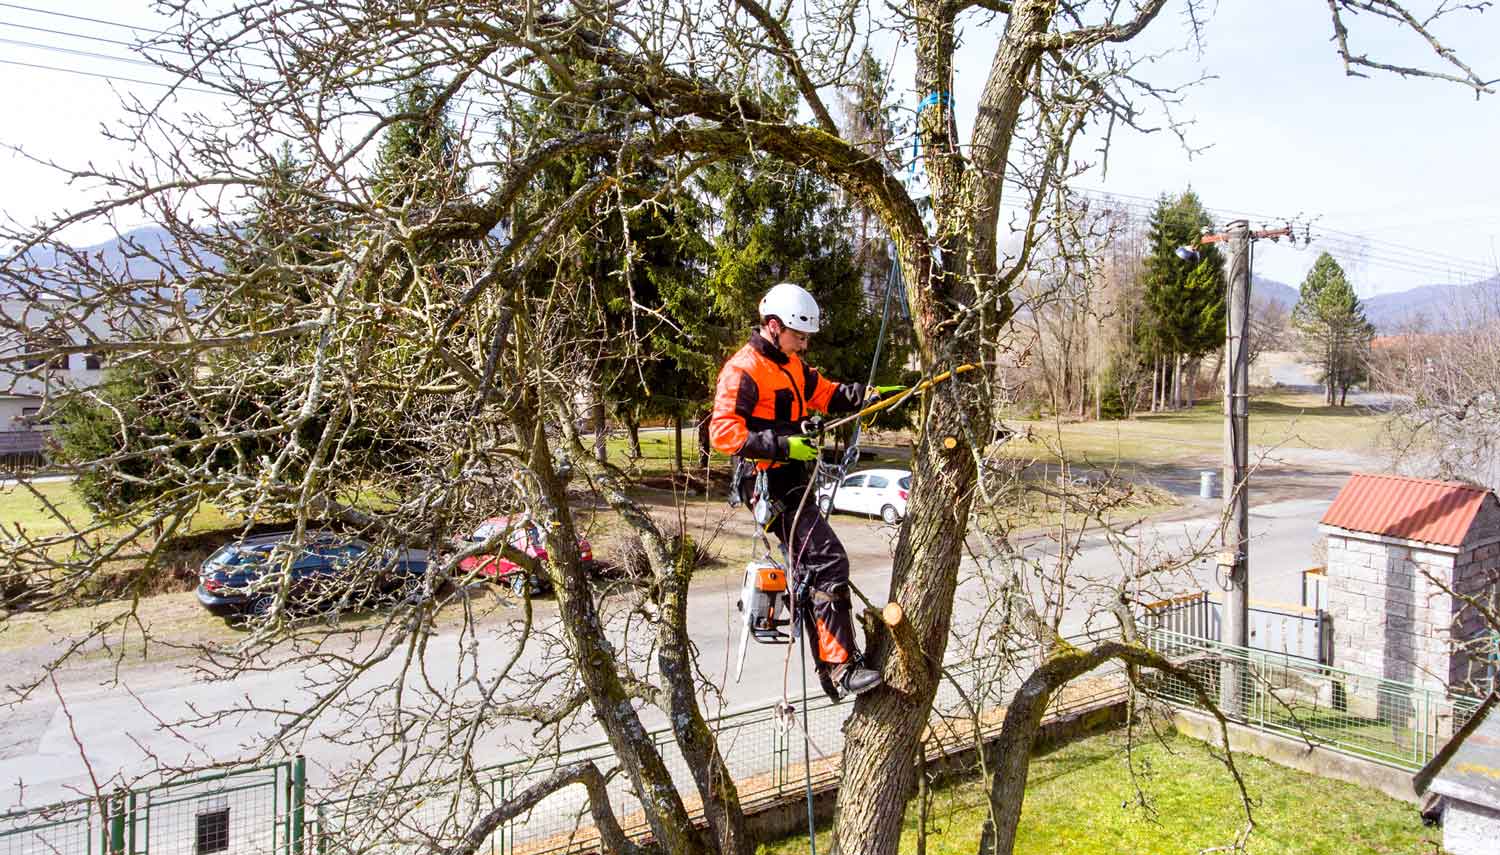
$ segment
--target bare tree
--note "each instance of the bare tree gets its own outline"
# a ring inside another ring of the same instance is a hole
[[[61,596],[128,555],[150,564],[159,546],[151,527],[172,534],[205,499],[254,519],[289,520],[294,552],[331,520],[376,544],[357,576],[370,585],[390,551],[423,546],[435,554],[415,596],[378,625],[317,634],[293,620],[290,573],[282,573],[269,609],[234,652],[214,651],[203,668],[215,677],[268,667],[289,653],[323,666],[296,708],[247,708],[278,722],[273,745],[297,738],[330,710],[354,723],[334,736],[358,748],[366,776],[392,764],[406,777],[434,771],[465,782],[476,766],[474,747],[497,720],[525,721],[552,733],[591,717],[602,729],[658,848],[670,853],[753,851],[735,786],[700,704],[704,693],[686,623],[689,566],[676,542],[627,493],[619,472],[587,451],[575,426],[574,387],[601,353],[600,284],[570,275],[567,264],[598,223],[656,203],[707,165],[730,158],[770,159],[823,176],[877,216],[897,244],[922,372],[952,377],[924,399],[909,510],[898,539],[888,597],[905,615],[897,630],[871,623],[871,646],[889,687],[858,698],[847,726],[835,830],[839,853],[894,853],[950,635],[955,594],[972,508],[996,502],[979,479],[1003,434],[997,414],[1005,393],[988,370],[1009,342],[1019,283],[1045,265],[1079,270],[1088,248],[1065,184],[1077,167],[1073,147],[1086,127],[1146,126],[1145,103],[1172,105],[1177,93],[1145,83],[1148,63],[1126,49],[1167,8],[1166,0],[1061,4],[1053,0],[921,0],[871,19],[863,6],[767,7],[754,0],[707,5],[673,2],[501,6],[460,1],[375,4],[241,0],[223,12],[164,1],[175,22],[146,51],[192,86],[222,94],[224,110],[181,113],[168,101],[136,104],[126,135],[143,143],[143,160],[116,175],[76,170],[106,200],[31,232],[7,234],[6,284],[31,298],[65,297],[64,326],[95,310],[139,314],[148,333],[132,340],[13,346],[5,357],[22,362],[89,350],[146,362],[178,379],[175,394],[146,404],[194,419],[191,437],[121,420],[120,435],[147,435],[148,447],[77,464],[79,472],[144,458],[162,489],[112,520],[42,537],[7,530],[2,554],[27,577],[34,605]],[[442,584],[467,556],[498,552],[554,582],[558,622],[516,621],[479,656],[476,646],[441,687],[422,668],[433,613],[462,596]],[[928,217],[884,158],[841,136],[824,96],[853,73],[871,36],[894,37],[915,54],[914,88],[925,98],[913,130],[931,199]],[[992,851],[1009,852],[1026,780],[1026,753],[1048,694],[1106,661],[1170,668],[1129,638],[1079,653],[1051,633],[1013,706],[993,794]],[[1395,2],[1331,0],[1339,51],[1348,64],[1488,86]],[[386,130],[442,108],[459,115],[455,179],[394,205],[374,191],[367,170]],[[281,238],[337,224],[336,245],[267,255],[244,228],[253,192],[272,183],[264,168],[288,140],[305,153],[309,174],[292,192],[319,216]],[[578,556],[579,492],[598,494],[640,536],[651,574],[617,600],[603,596]],[[65,250],[66,228],[140,210],[175,236],[175,251],[130,247],[164,268],[154,284]],[[1370,11],[1431,44],[1440,70],[1386,67],[1351,51],[1341,16]],[[996,40],[969,140],[958,139],[951,83],[958,37]],[[496,536],[455,549],[450,541],[499,505],[539,522],[549,554],[545,567]],[[700,834],[658,748],[643,737],[642,704],[666,714],[709,828]],[[603,160],[565,199],[516,218],[543,168]],[[528,119],[538,109],[569,109],[589,119],[567,134],[535,133]],[[429,76],[437,82],[420,115],[392,107],[392,91]],[[455,809],[445,837],[471,852],[484,830]],[[597,810],[598,769],[554,774],[552,786],[583,785]],[[789,106],[763,95],[769,76],[790,78],[802,100]],[[127,609],[94,627],[95,636],[133,626]],[[1020,187],[1021,215],[1002,224],[1009,187]],[[322,592],[337,605],[353,599],[347,589]],[[263,259],[253,266],[215,263],[215,258]],[[525,807],[520,797],[483,822]],[[372,682],[382,662],[397,673]]]
[[[1472,287],[1431,329],[1418,328],[1385,339],[1372,360],[1371,371],[1379,387],[1392,394],[1393,417],[1383,437],[1399,469],[1419,476],[1467,480],[1492,488],[1500,487],[1500,472],[1496,465],[1500,436],[1495,430],[1500,407],[1500,289],[1492,283]]]

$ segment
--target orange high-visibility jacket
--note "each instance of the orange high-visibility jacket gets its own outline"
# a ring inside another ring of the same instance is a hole
[[[863,397],[863,384],[840,384],[824,378],[795,355],[785,353],[757,333],[724,364],[718,377],[709,433],[713,447],[722,453],[758,460],[758,469],[789,458],[786,437],[800,432],[800,422],[816,411],[833,414],[856,411]]]

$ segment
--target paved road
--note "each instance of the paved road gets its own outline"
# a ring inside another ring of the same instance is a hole
[[[275,709],[294,709],[309,696],[306,682],[319,675],[315,670],[283,666],[221,682],[207,682],[188,668],[126,661],[119,684],[108,683],[97,664],[59,674],[59,691],[67,703],[67,713],[55,697],[36,699],[13,711],[0,726],[0,807],[32,805],[85,792],[91,774],[101,780],[146,772],[157,762],[178,767],[228,759],[262,746],[275,727]],[[696,579],[690,601],[690,626],[705,674],[723,688],[723,702],[710,707],[710,713],[762,706],[781,698],[784,676],[794,697],[801,690],[797,657],[784,669],[784,647],[752,646],[741,682],[733,682],[731,657],[736,642],[738,577],[732,572]],[[1276,501],[1273,493],[1252,511],[1253,599],[1297,603],[1300,597],[1300,571],[1312,564],[1317,522],[1334,489],[1315,481],[1311,492],[1327,495]],[[855,583],[871,597],[883,598],[888,582],[891,530],[871,520],[841,515],[834,520],[853,557]],[[1146,525],[1129,542],[1144,555],[1135,564],[1197,545],[1210,550],[1217,519],[1206,502],[1192,518]],[[456,682],[461,658],[473,639],[441,625],[424,650],[422,679],[410,674],[406,682],[411,691],[446,690]],[[373,725],[374,717],[331,715],[320,721],[313,740],[284,748],[304,751],[314,767],[340,768],[355,758],[353,750],[329,738],[346,727],[357,733]],[[971,626],[988,602],[983,569],[971,560],[966,563],[956,611],[954,648],[978,638]],[[1096,534],[1087,536],[1073,565],[1072,579],[1112,583],[1122,573],[1118,551]],[[482,740],[475,751],[494,763],[529,751],[529,728],[502,727]],[[207,728],[167,730],[159,723],[243,706],[249,698],[261,712],[241,713]],[[1199,584],[1216,590],[1213,568],[1202,563],[1142,594],[1170,594]],[[1081,630],[1099,592],[1081,583],[1069,596],[1064,632]],[[400,656],[372,668],[355,687],[355,696],[395,683]],[[1046,563],[1057,549],[1047,538],[1033,538],[1024,548],[1027,558]],[[509,652],[498,643],[483,652],[490,668]],[[598,740],[592,729],[566,737],[572,745]],[[550,602],[538,609],[543,623],[550,618]],[[648,727],[661,724],[660,716],[647,716]],[[727,554],[744,554],[744,547],[731,547]]]

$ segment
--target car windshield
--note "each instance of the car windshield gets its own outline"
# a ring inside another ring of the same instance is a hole
[[[241,544],[229,544],[222,547],[210,557],[210,563],[228,567],[234,567],[263,564],[267,559],[270,548],[269,546],[248,547]]]

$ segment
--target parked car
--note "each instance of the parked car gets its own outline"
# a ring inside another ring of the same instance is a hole
[[[837,511],[880,516],[887,524],[897,524],[905,516],[911,481],[911,471],[900,469],[872,469],[848,474],[834,491],[834,484],[823,485],[818,492],[819,506],[825,514]]]
[[[461,545],[483,542],[499,534],[509,532],[508,541],[514,548],[542,562],[546,561],[548,556],[542,531],[536,521],[524,516],[499,516],[485,520]],[[551,587],[550,581],[543,575],[528,574],[519,566],[501,555],[481,554],[461,559],[460,570],[464,575],[476,574],[506,586],[519,597],[528,581],[533,595],[546,593]],[[593,561],[592,549],[588,540],[580,538],[577,543],[581,560],[590,565]]]
[[[422,550],[380,550],[361,539],[322,533],[307,536],[302,546],[294,551],[289,531],[255,536],[221,546],[200,566],[200,584],[196,591],[199,602],[211,613],[228,618],[269,613],[288,573],[290,577],[287,604],[296,608],[327,608],[363,605],[377,599],[416,593],[428,568],[428,555]]]

